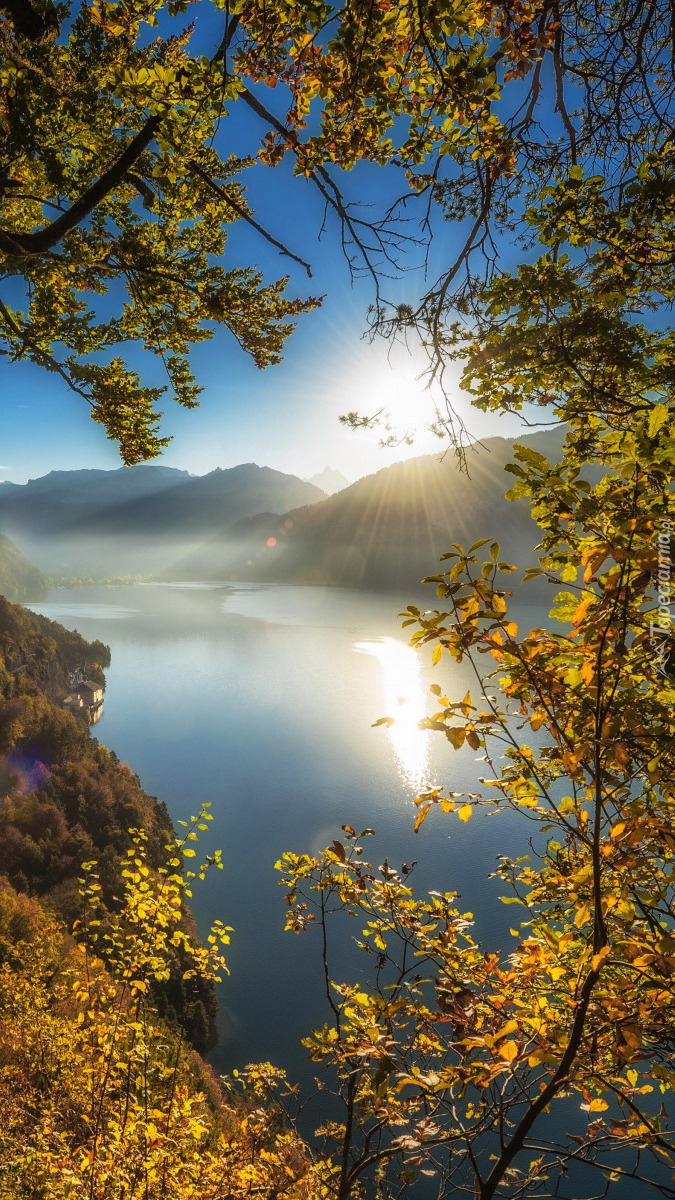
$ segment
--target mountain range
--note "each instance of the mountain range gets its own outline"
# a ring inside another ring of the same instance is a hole
[[[454,541],[467,546],[482,536],[499,540],[504,557],[520,565],[534,563],[533,549],[540,537],[525,502],[508,502],[504,496],[514,479],[503,470],[513,458],[513,443],[503,438],[490,438],[469,452],[466,471],[461,471],[453,454],[424,456],[398,463],[360,480],[324,501],[293,509],[283,514],[264,513],[239,521],[172,566],[166,578],[289,581],[387,590],[413,586],[424,576],[435,573],[440,556]],[[562,428],[522,437],[520,442],[557,461],[564,436]]]
[[[165,568],[204,538],[216,537],[234,522],[265,510],[276,513],[324,499],[325,493],[312,484],[293,476],[251,463],[198,476],[172,468],[154,465],[114,470],[55,471],[23,485],[0,483],[0,527],[40,569],[59,576],[151,575]]]
[[[436,570],[439,557],[454,541],[467,545],[484,536],[500,541],[504,557],[521,565],[534,562],[538,531],[524,502],[509,503],[504,496],[513,479],[503,469],[513,458],[513,442],[495,436],[468,450],[467,469],[462,470],[453,454],[423,456],[391,465],[328,496],[311,482],[250,463],[200,476],[159,465],[107,471],[54,472],[24,485],[0,484],[0,527],[40,569],[53,575],[86,578],[138,575],[173,580],[250,580],[313,583],[382,590],[408,588]],[[557,462],[565,430],[560,428],[524,436],[518,440]]]
[[[339,471],[327,466],[323,471],[311,477],[309,482],[322,490],[326,495],[330,496],[342,490],[350,485],[350,481]]]

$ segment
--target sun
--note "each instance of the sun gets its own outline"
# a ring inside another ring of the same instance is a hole
[[[381,351],[366,363],[362,362],[358,371],[349,370],[350,385],[345,394],[349,396],[349,410],[374,419],[371,429],[365,431],[374,443],[384,443],[397,450],[397,460],[437,451],[438,439],[430,429],[435,420],[439,398],[434,387],[430,386],[426,359],[420,354],[413,354],[401,347],[392,347],[384,357]]]

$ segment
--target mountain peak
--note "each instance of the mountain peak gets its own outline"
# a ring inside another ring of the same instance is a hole
[[[350,481],[338,470],[327,466],[323,471],[311,477],[308,482],[321,489],[329,496],[343,490],[350,485]]]

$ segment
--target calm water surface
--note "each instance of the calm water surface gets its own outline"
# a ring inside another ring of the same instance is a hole
[[[455,754],[441,736],[418,731],[417,722],[433,703],[427,685],[437,680],[459,699],[472,683],[468,670],[450,663],[431,669],[428,652],[421,656],[408,647],[396,613],[411,599],[328,589],[274,585],[230,587],[208,584],[107,587],[53,591],[35,610],[112,646],[103,714],[94,734],[137,772],[145,789],[165,801],[174,820],[184,819],[209,800],[214,817],[204,848],[222,847],[225,871],[212,873],[194,896],[194,908],[202,931],[217,916],[236,929],[228,959],[231,973],[221,989],[220,1042],[212,1056],[216,1070],[228,1071],[252,1061],[271,1060],[297,1080],[314,1076],[299,1040],[326,1018],[317,936],[284,934],[284,901],[273,865],[285,849],[314,852],[341,834],[342,824],[376,829],[376,838],[366,840],[367,856],[377,863],[420,860],[413,877],[417,891],[454,889],[462,893],[461,908],[474,912],[481,937],[491,946],[507,941],[512,911],[498,902],[499,885],[486,879],[499,853],[515,851],[520,840],[508,814],[477,813],[467,825],[432,812],[418,835],[412,833],[415,794],[427,782],[460,791],[474,791],[482,765],[470,749]],[[354,966],[339,948],[332,974],[353,979]],[[398,718],[391,730],[370,727],[381,715]]]

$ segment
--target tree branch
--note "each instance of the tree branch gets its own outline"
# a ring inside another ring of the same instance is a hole
[[[163,123],[164,111],[149,118],[113,165],[88,187],[67,211],[41,230],[31,233],[14,233],[0,230],[0,248],[13,255],[28,255],[45,253],[58,243],[64,235],[81,223],[93,210],[122,180],[152,141]],[[225,34],[211,62],[223,56],[229,45],[238,25],[239,17],[228,20]],[[4,4],[0,1],[0,7],[21,9],[25,6],[16,3]]]
[[[310,178],[320,192],[326,202],[338,215],[344,228],[348,229],[349,235],[362,257],[367,270],[374,282],[378,299],[380,294],[378,273],[370,258],[369,250],[355,228],[355,223],[349,213],[339,190],[326,169],[320,165],[310,173]],[[245,103],[260,117],[274,128],[284,139],[292,150],[297,154],[297,144],[290,132],[246,87],[240,94]]]
[[[527,1135],[538,1119],[564,1085],[568,1073],[574,1061],[581,1042],[592,991],[599,977],[599,971],[591,970],[585,979],[573,1021],[569,1041],[557,1069],[551,1079],[532,1103],[518,1125],[511,1139],[500,1156],[479,1192],[480,1200],[492,1200],[498,1187],[510,1165],[523,1148]]]
[[[147,121],[113,165],[88,187],[67,211],[43,229],[33,233],[7,235],[4,231],[0,231],[0,246],[6,237],[10,237],[21,253],[26,255],[41,254],[49,250],[59,242],[63,236],[82,222],[105,196],[119,184],[154,138],[162,123],[163,114],[156,114]]]
[[[258,223],[247,209],[232,198],[192,159],[188,164],[210,189],[223,200],[243,219],[248,223],[282,254],[292,259],[304,268],[311,279],[312,271],[309,263],[302,259],[283,244]]]
[[[25,329],[21,328],[16,322],[2,300],[0,300],[0,314],[13,336],[21,340],[24,347],[30,348],[36,360],[48,369],[53,371],[60,375],[71,389],[83,398],[93,407],[93,403],[88,393],[78,386],[71,377],[68,372],[51,354],[34,343]],[[21,357],[18,353],[16,357]]]

